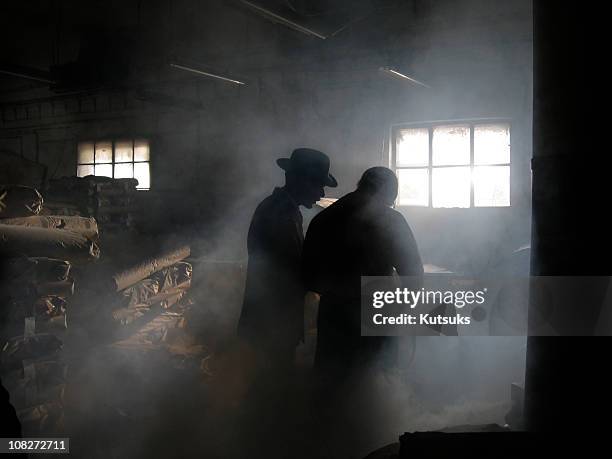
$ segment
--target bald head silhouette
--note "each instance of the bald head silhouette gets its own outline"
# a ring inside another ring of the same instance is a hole
[[[398,180],[394,172],[388,168],[384,167],[372,167],[365,171],[358,183],[357,190],[371,195],[376,198],[381,200],[385,205],[392,206],[397,198],[398,190]]]

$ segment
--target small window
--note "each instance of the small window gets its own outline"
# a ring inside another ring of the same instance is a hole
[[[510,207],[510,125],[506,123],[478,122],[480,123],[453,123],[416,127],[399,127],[394,130],[394,151],[393,160],[399,183],[398,205],[403,206],[419,206],[439,208],[500,207]]]
[[[104,176],[114,178],[134,178],[138,180],[137,190],[150,190],[150,151],[148,139],[119,139],[114,141],[108,140],[103,140],[95,142],[80,142],[78,146],[77,177],[83,177],[89,175]]]

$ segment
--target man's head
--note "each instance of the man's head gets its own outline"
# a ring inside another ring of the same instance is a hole
[[[298,204],[310,208],[320,199],[325,196],[324,186],[337,187],[337,180],[329,173],[330,161],[327,155],[319,151],[306,148],[300,148],[293,151],[290,158],[282,158],[277,160],[277,164],[286,172],[286,187]]]
[[[396,176],[393,171],[385,167],[372,167],[365,171],[358,183],[357,189],[374,197],[382,201],[385,205],[392,206],[397,198],[398,190],[398,181]]]

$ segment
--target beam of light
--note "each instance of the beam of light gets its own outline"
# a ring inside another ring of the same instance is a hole
[[[170,63],[170,66],[179,69],[194,73],[211,78],[217,79],[234,84],[239,85],[246,85],[246,83],[241,81],[232,79],[227,77],[211,73],[185,66],[180,64],[174,63]]]
[[[320,39],[325,40],[327,37],[313,30],[296,23],[286,18],[275,13],[256,4],[246,0],[241,0],[241,3],[249,7],[261,15],[265,17],[274,22],[279,23],[295,30],[307,35],[313,36]]]
[[[420,81],[408,76],[401,73],[393,69],[386,67],[382,67],[381,66],[380,71],[401,79],[406,80],[415,84],[426,88],[430,89],[432,88],[428,85]]]

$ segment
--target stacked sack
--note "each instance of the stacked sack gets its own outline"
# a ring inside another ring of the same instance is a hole
[[[64,415],[64,394],[66,386],[68,366],[61,359],[62,341],[53,334],[36,334],[15,337],[7,341],[2,350],[2,380],[3,384],[10,394],[11,402],[15,408],[24,434],[29,435],[43,434],[47,435],[58,434],[63,431]]]
[[[125,326],[144,322],[148,319],[168,309],[180,301],[187,292],[191,285],[192,271],[192,265],[184,261],[190,254],[190,248],[186,246],[162,254],[114,275],[111,282],[111,289],[113,293],[110,303],[110,308],[112,319],[115,323]]]
[[[8,259],[3,262],[3,316],[4,336],[13,336],[22,332],[29,335],[42,332],[61,332],[67,328],[67,307],[69,299],[74,293],[74,280],[70,275],[71,265],[68,261],[44,257],[23,257]]]
[[[74,281],[71,275],[72,264],[95,260],[99,256],[97,223],[92,218],[39,215],[43,209],[43,197],[36,189],[23,186],[0,186],[0,297],[0,336],[1,340],[0,369],[2,381],[11,395],[12,402],[16,408],[25,433],[31,434],[61,431],[63,419],[63,398],[67,365],[61,361],[62,335],[67,327],[67,313],[69,301],[74,292]]]
[[[0,256],[8,257],[29,256],[41,256],[78,262],[96,260],[99,256],[99,249],[96,241],[98,237],[98,230],[96,221],[90,218],[63,216],[50,216],[39,215],[43,209],[43,197],[36,189],[28,187],[15,185],[0,185]]]
[[[76,215],[94,217],[105,230],[123,229],[133,227],[138,180],[130,178],[115,179],[90,175],[86,177],[65,177],[50,181],[45,193],[46,201],[46,206],[52,213],[62,215]]]
[[[66,329],[66,313],[68,301],[74,292],[74,281],[70,274],[73,264],[93,261],[99,257],[97,222],[93,218],[62,216],[45,216],[39,214],[43,209],[43,198],[36,189],[23,186],[0,186],[0,255],[2,259],[3,298],[4,336],[27,332],[34,333]]]
[[[63,406],[67,367],[61,357],[62,341],[60,337],[67,327],[66,316],[67,301],[73,290],[73,280],[69,277],[71,265],[66,261],[40,257],[21,257],[3,262],[2,305],[2,351],[0,355],[1,378],[10,395],[25,434],[30,435],[62,432],[64,412]]]

